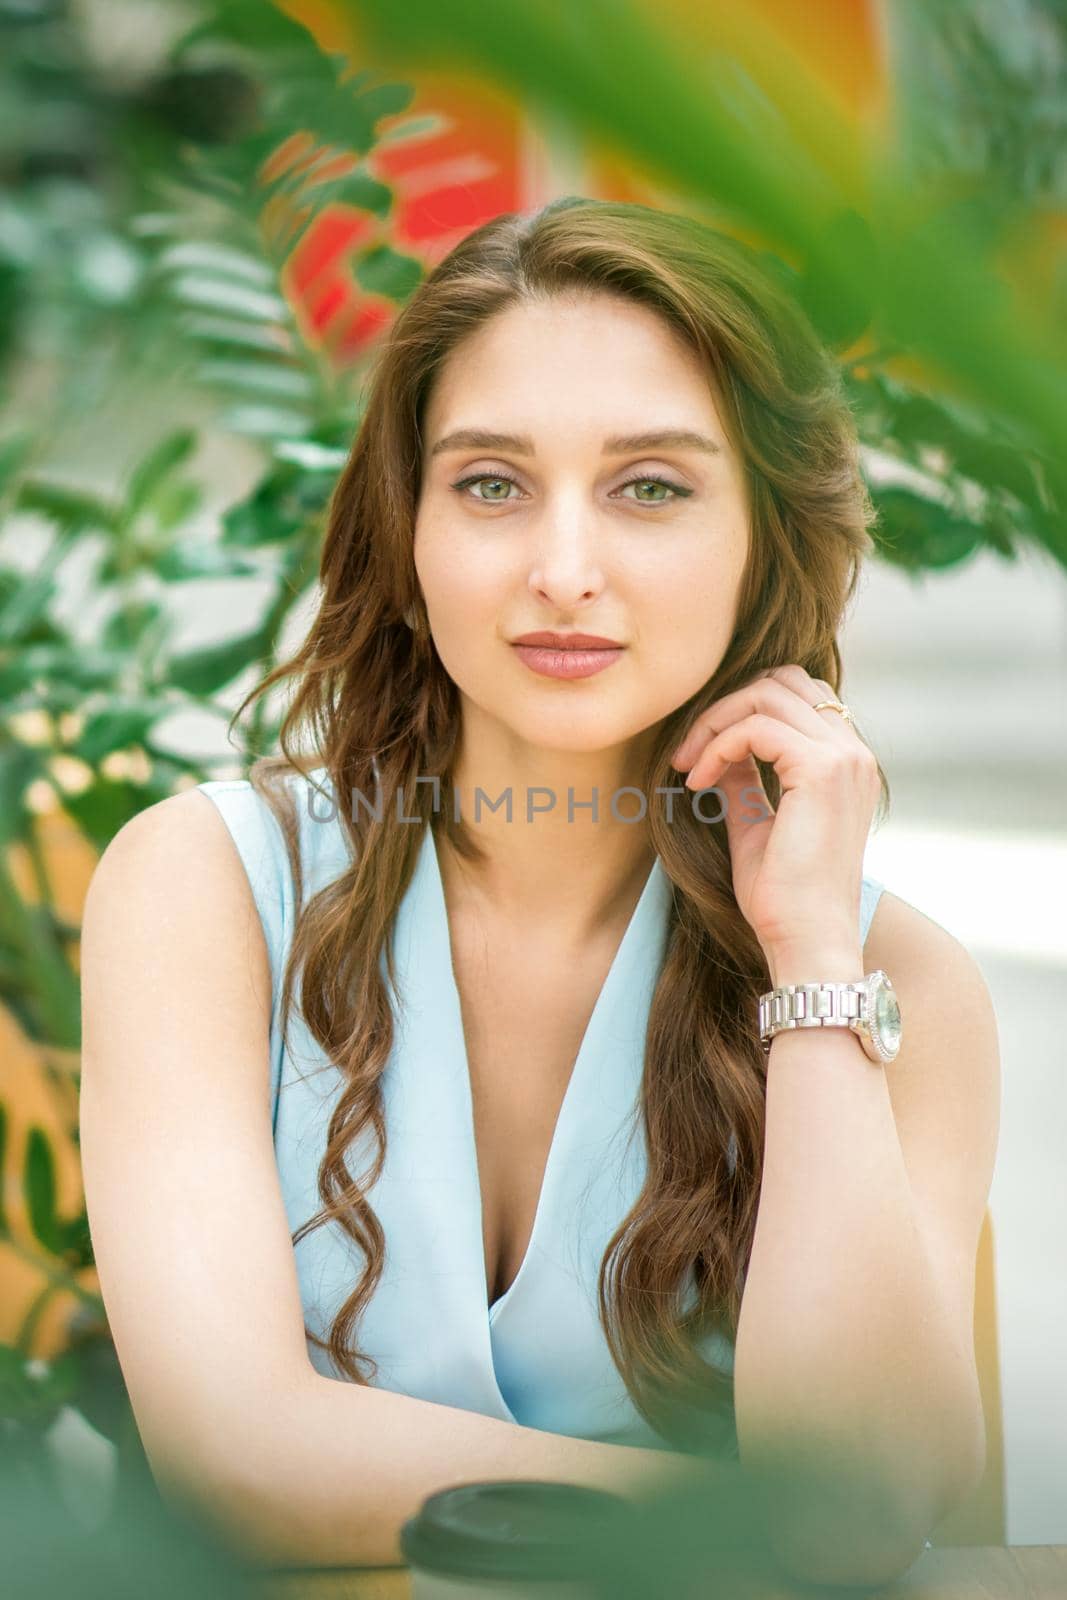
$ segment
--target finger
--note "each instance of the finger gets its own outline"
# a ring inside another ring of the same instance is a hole
[[[672,764],[680,770],[685,770],[709,741],[747,715],[761,712],[778,718],[814,740],[826,740],[839,737],[820,713],[813,709],[814,702],[805,698],[793,689],[773,678],[760,678],[715,702],[701,714],[672,756]],[[833,712],[825,714],[837,722],[843,720]]]
[[[783,789],[794,787],[806,773],[810,774],[813,757],[824,761],[828,745],[815,740],[780,718],[763,713],[755,713],[717,733],[695,759],[685,781],[687,788],[711,787],[726,764],[752,755],[774,766]]]
[[[772,822],[776,814],[767,792],[758,766],[754,757],[750,755],[740,760],[728,763],[719,774],[716,786],[726,797],[726,819],[728,828],[733,824],[751,825]]]
[[[742,820],[756,822],[776,815],[766,792],[755,757],[748,756],[736,761],[720,763],[721,770],[714,785],[703,786],[705,794],[715,794],[723,814],[722,820],[729,822],[743,813]]]
[[[768,676],[784,684],[791,689],[813,708],[821,702],[841,703],[840,697],[828,682],[813,677],[796,663],[789,663],[770,670]],[[814,713],[837,738],[859,738],[855,728],[838,712],[827,705]]]

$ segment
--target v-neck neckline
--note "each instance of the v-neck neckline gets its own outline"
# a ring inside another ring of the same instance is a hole
[[[575,1105],[580,1101],[595,1054],[592,1044],[613,994],[623,980],[625,965],[655,904],[661,901],[665,881],[658,855],[656,856],[596,998],[580,1042],[550,1140],[528,1242],[520,1265],[509,1287],[490,1304],[487,1299],[489,1288],[484,1242],[484,1210],[474,1122],[473,1093],[462,1012],[461,998],[452,958],[451,929],[433,826],[426,824],[422,846],[433,898],[432,919],[442,984],[452,1014],[446,1021],[454,1036],[460,1065],[458,1075],[464,1136],[470,1158],[474,1193],[475,1256],[482,1264],[482,1308],[491,1328],[502,1308],[511,1302],[528,1278],[557,1180],[558,1154],[564,1143]]]

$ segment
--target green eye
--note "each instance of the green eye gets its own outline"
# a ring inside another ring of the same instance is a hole
[[[660,476],[653,474],[632,478],[622,485],[622,490],[634,486],[649,485],[669,491],[668,496],[652,499],[637,499],[635,503],[651,506],[670,504],[675,499],[687,498],[693,490]],[[517,481],[505,473],[469,475],[450,486],[455,491],[464,495],[470,486],[483,483],[514,485],[518,487]],[[501,496],[467,496],[485,504],[506,503],[510,496],[505,494]]]
[[[689,492],[680,486],[674,484],[663,478],[654,476],[631,479],[621,487],[627,488],[633,485],[648,485],[670,491],[673,497],[683,496]],[[640,503],[653,504],[661,504],[668,503],[666,497],[662,499],[649,500]]]
[[[490,483],[515,484],[515,480],[504,474],[495,473],[489,474],[473,475],[463,479],[451,486],[456,492],[463,492],[470,485],[486,482]],[[494,499],[483,499],[483,503],[505,503],[507,495]],[[472,498],[478,499],[483,497],[477,496]]]

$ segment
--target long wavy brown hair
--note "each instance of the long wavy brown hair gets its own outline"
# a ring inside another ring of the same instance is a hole
[[[695,1343],[712,1330],[734,1342],[761,1186],[767,1069],[757,1030],[757,1001],[771,983],[763,954],[733,895],[725,823],[707,824],[679,805],[669,826],[664,790],[681,781],[668,758],[700,709],[778,665],[794,661],[838,691],[842,667],[836,635],[872,541],[873,512],[838,362],[822,345],[783,279],[746,246],[694,220],[633,204],[567,197],[533,213],[504,214],[468,234],[419,285],[376,350],[357,434],[327,510],[318,609],[301,648],[254,687],[234,716],[283,679],[297,680],[278,735],[282,754],[256,760],[248,777],[284,829],[299,909],[303,896],[292,774],[325,767],[335,797],[378,794],[387,818],[398,800],[471,860],[484,853],[418,777],[438,776],[447,794],[460,735],[460,695],[436,654],[417,584],[413,551],[425,408],[436,377],[454,348],[495,314],[535,297],[601,291],[652,308],[689,343],[704,365],[723,424],[745,468],[751,543],[731,642],[714,676],[659,726],[644,779],[650,840],[674,889],[668,940],[647,1023],[640,1105],[648,1156],[645,1187],[609,1242],[598,1276],[599,1317],[614,1362],[637,1410],[675,1448],[698,1450],[710,1418],[732,1416],[732,1377],[704,1361]],[[366,1263],[324,1341],[304,1330],[353,1383],[372,1383],[378,1367],[351,1339],[383,1271],[386,1240],[365,1194],[383,1169],[386,1135],[379,1083],[393,1043],[393,1014],[379,957],[395,985],[391,925],[418,858],[423,828],[379,825],[367,806],[340,806],[337,814],[351,847],[350,865],[300,909],[284,974],[281,1017],[287,1029],[297,983],[305,1025],[343,1077],[318,1175],[319,1211],[291,1235],[294,1246],[311,1230],[335,1220],[360,1247]],[[345,1152],[370,1122],[377,1138],[375,1161],[361,1182],[346,1167]],[[772,806],[781,796],[773,766],[757,764]],[[691,1268],[698,1299],[687,1313],[681,1303]],[[880,815],[889,807],[888,784],[880,766]]]

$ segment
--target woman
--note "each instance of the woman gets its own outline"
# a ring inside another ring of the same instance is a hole
[[[83,935],[85,1035],[82,1153],[100,1280],[139,1426],[158,1479],[193,1484],[261,1549],[314,1563],[396,1561],[398,1526],[434,1488],[471,1478],[537,1476],[618,1485],[652,1477],[664,1451],[761,1459],[787,1436],[825,1439],[844,1461],[821,1519],[810,1506],[781,1532],[781,1549],[805,1575],[853,1581],[894,1575],[980,1474],[985,1443],[971,1332],[974,1262],[997,1142],[998,1065],[993,1011],[976,963],[954,938],[861,871],[884,776],[841,701],[837,632],[870,544],[871,509],[837,369],[790,298],[747,248],[688,220],[630,205],[571,199],[475,230],[421,284],[382,344],[360,428],[329,509],[319,607],[303,647],[249,695],[294,678],[279,756],[151,808],[121,830],[93,877]],[[760,998],[794,984],[865,985],[873,1013],[788,1027]],[[153,1197],[150,1224],[123,1201],[141,1171]]]

